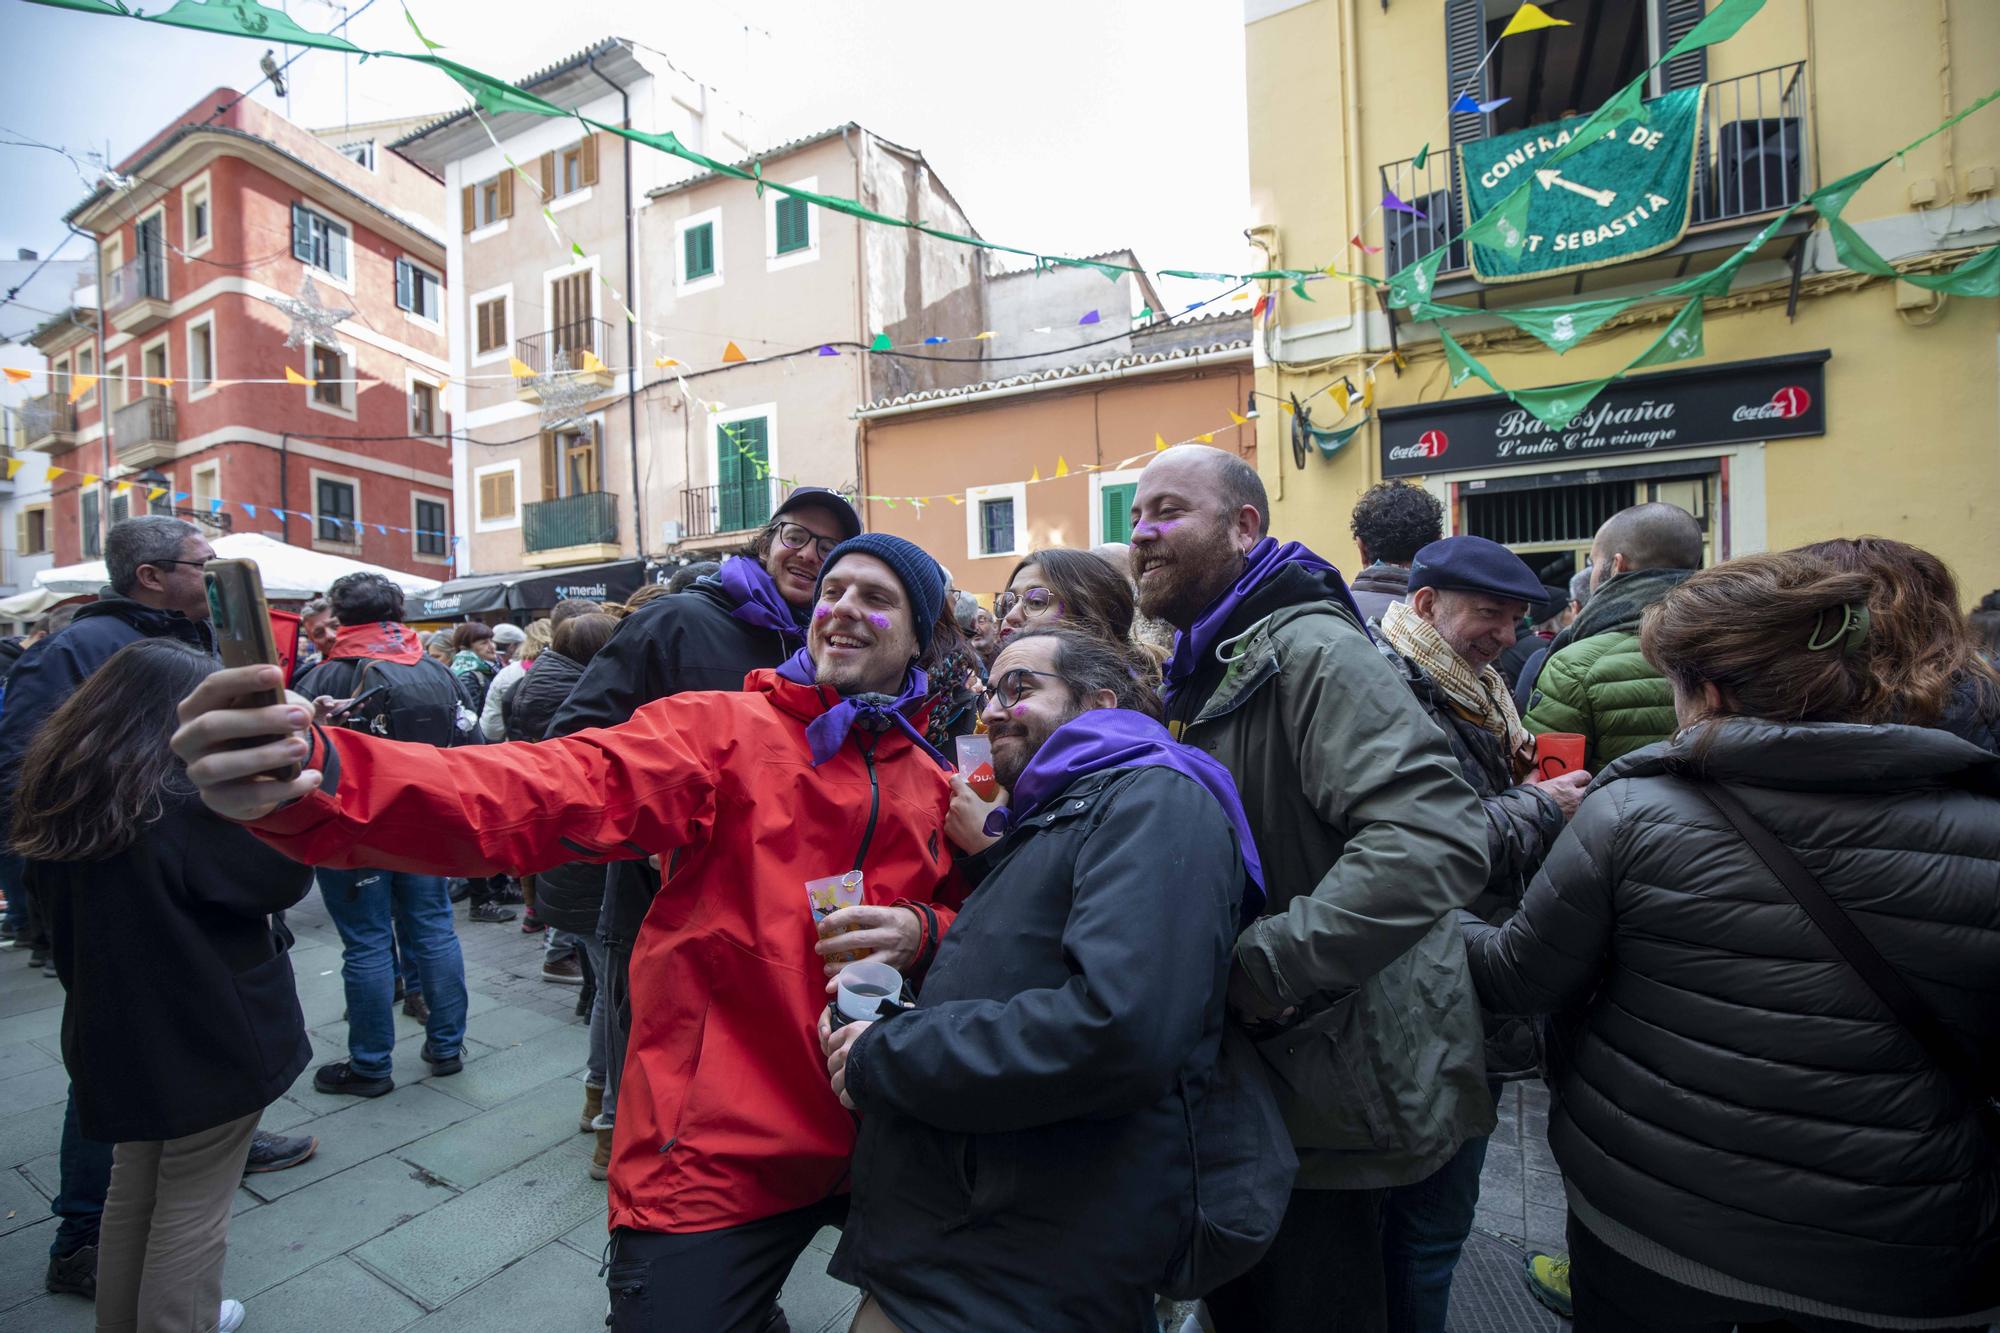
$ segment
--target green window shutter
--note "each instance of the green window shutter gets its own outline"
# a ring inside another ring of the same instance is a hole
[[[1136,482],[1102,486],[1100,494],[1101,504],[1101,543],[1129,543],[1131,533],[1130,508],[1136,489]]]
[[[761,527],[770,517],[771,507],[769,477],[763,470],[768,463],[768,418],[752,418],[717,426],[719,531],[737,531]]]
[[[775,212],[777,236],[775,250],[779,256],[809,248],[810,240],[807,202],[794,197],[786,196],[776,201]]]
[[[703,223],[687,229],[684,233],[684,280],[690,281],[714,275],[713,223]]]

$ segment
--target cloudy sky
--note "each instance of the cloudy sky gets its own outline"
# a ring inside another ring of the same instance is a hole
[[[1246,265],[1247,180],[1241,9],[1227,0],[1025,0],[1005,6],[890,0],[727,0],[701,5],[604,0],[559,4],[506,0],[408,0],[420,25],[452,58],[511,80],[608,36],[624,35],[653,46],[750,114],[769,144],[852,118],[895,141],[921,149],[987,238],[1052,253],[1082,254],[1131,245],[1148,266],[1234,270]],[[169,118],[218,85],[245,89],[258,80],[261,48],[253,42],[0,0],[0,140],[34,140],[70,151],[127,154]],[[332,53],[308,52],[291,69],[289,107],[265,88],[255,96],[312,128],[457,108],[465,99],[444,75],[395,61],[359,63]],[[76,166],[53,151],[0,143],[0,246],[49,252],[66,235],[60,216],[89,191]],[[362,47],[416,49],[398,0],[354,1],[349,37]],[[285,0],[302,27],[332,30],[344,12],[325,0]],[[74,239],[65,257],[88,253]]]

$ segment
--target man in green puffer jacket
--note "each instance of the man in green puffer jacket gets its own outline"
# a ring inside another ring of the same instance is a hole
[[[1703,536],[1699,523],[1688,511],[1667,503],[1646,503],[1614,513],[1596,532],[1591,555],[1592,592],[1581,614],[1551,645],[1531,694],[1524,725],[1530,733],[1577,733],[1586,737],[1584,767],[1591,772],[1629,752],[1669,737],[1676,728],[1671,692],[1665,679],[1642,657],[1638,631],[1643,612],[1702,566]]]

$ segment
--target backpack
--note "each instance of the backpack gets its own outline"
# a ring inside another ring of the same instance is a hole
[[[1184,1082],[1181,1090],[1194,1166],[1193,1226],[1187,1245],[1168,1270],[1161,1292],[1176,1300],[1196,1300],[1246,1272],[1269,1250],[1287,1209],[1299,1162],[1262,1059],[1249,1037],[1233,1023],[1225,1023],[1213,1076],[1199,1105],[1190,1107]]]
[[[457,738],[458,690],[450,673],[433,660],[427,658],[409,664],[371,659],[363,661],[354,693],[358,696],[381,685],[388,687],[352,710],[341,722],[346,727],[399,741],[419,742],[441,747],[453,746]]]

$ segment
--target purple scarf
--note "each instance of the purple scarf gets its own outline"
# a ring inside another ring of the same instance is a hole
[[[1169,700],[1196,672],[1213,651],[1227,622],[1250,596],[1287,565],[1297,564],[1307,569],[1333,572],[1341,601],[1361,625],[1366,623],[1336,568],[1297,541],[1280,545],[1275,538],[1266,536],[1247,554],[1245,573],[1201,613],[1192,628],[1176,635],[1174,651],[1164,670],[1164,692]]]
[[[1260,912],[1265,898],[1260,860],[1235,784],[1227,768],[1202,750],[1177,742],[1162,724],[1139,712],[1123,709],[1090,709],[1058,727],[1036,753],[1011,789],[1012,805],[998,808],[988,816],[984,831],[997,837],[1065,792],[1075,781],[1092,773],[1120,768],[1155,766],[1169,768],[1195,781],[1214,797],[1236,833],[1249,884],[1242,901],[1242,921],[1246,924]]]
[[[866,703],[861,698],[843,696],[840,701],[807,726],[807,739],[815,768],[836,755],[859,717],[882,719],[902,732],[946,771],[953,767],[909,722],[905,711],[922,705],[931,696],[926,672],[913,666],[908,670],[901,694],[887,703],[875,702],[881,696],[872,696]],[[816,667],[807,649],[802,648],[776,670],[780,678],[809,687],[816,687]]]
[[[803,643],[804,635],[796,614],[780,594],[775,583],[761,562],[747,557],[735,556],[723,561],[718,577],[719,582],[734,604],[730,612],[732,616],[753,626],[773,630],[796,643]]]

